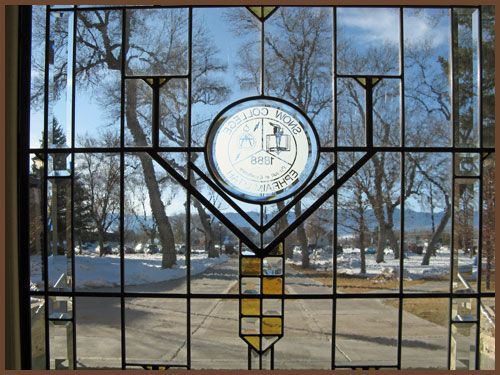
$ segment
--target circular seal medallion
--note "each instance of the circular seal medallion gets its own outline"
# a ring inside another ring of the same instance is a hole
[[[213,121],[206,139],[206,155],[208,168],[220,186],[231,195],[243,201],[254,203],[272,203],[293,195],[306,184],[313,174],[318,161],[318,137],[312,123],[298,107],[281,99],[269,97],[252,97],[235,102],[220,112]]]

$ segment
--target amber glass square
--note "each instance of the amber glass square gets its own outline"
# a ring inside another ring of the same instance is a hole
[[[253,299],[242,299],[241,305],[241,309],[242,315],[260,315],[260,300],[256,298],[251,298]]]
[[[241,265],[242,275],[260,275],[261,267],[261,260],[260,258],[252,257],[243,257],[241,260]]]
[[[280,277],[264,277],[263,280],[263,293],[266,294],[282,294],[282,278]]]
[[[264,317],[262,321],[262,334],[266,335],[270,335],[281,334],[282,332],[282,319],[277,317]]]

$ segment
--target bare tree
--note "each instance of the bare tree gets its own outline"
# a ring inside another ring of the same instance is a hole
[[[83,204],[88,208],[90,217],[97,234],[100,256],[105,255],[104,244],[106,240],[106,235],[113,225],[117,225],[120,201],[119,197],[120,177],[119,158],[117,155],[101,153],[84,153],[78,155],[77,164],[76,169],[84,191]],[[83,144],[88,147],[91,145],[112,146],[114,136],[110,133],[106,133],[102,141],[91,137],[87,137],[83,140]]]
[[[332,98],[331,93],[331,10],[324,8],[305,8],[297,9],[284,7],[279,9],[265,24],[274,31],[266,33],[264,43],[266,52],[264,64],[265,74],[265,93],[289,100],[305,111],[322,134],[322,141],[326,146],[332,142],[331,113]],[[243,73],[240,79],[240,86],[259,88],[259,76],[261,67],[259,55],[251,52],[255,50],[253,44],[246,44],[240,48],[240,58],[238,66]],[[231,17],[234,31],[239,34],[259,32],[260,24],[245,8],[238,15]],[[302,267],[309,268],[308,240],[303,222],[296,230],[296,236],[302,252]],[[296,218],[302,214],[302,203],[298,202],[294,208]],[[283,217],[279,223],[280,231],[288,226],[288,217]],[[291,247],[287,246],[286,255],[291,256]],[[278,211],[284,207],[283,203],[278,203]]]
[[[78,26],[75,38],[77,45],[76,77],[79,88],[92,90],[99,99],[99,104],[112,115],[119,116],[120,91],[116,84],[106,87],[103,83],[110,72],[121,71],[123,60],[125,72],[130,75],[180,74],[187,71],[187,14],[185,9],[170,9],[164,10],[142,9],[128,11],[125,24],[121,25],[121,12],[93,10],[78,12]],[[190,100],[192,105],[198,102],[210,105],[216,103],[223,99],[227,92],[223,81],[219,82],[211,78],[211,73],[225,70],[225,65],[219,62],[215,55],[216,49],[202,25],[198,24],[193,31],[193,60],[203,62],[191,74],[193,81],[203,82]],[[161,189],[155,170],[153,160],[142,152],[139,156],[144,175],[153,218],[156,223],[163,253],[162,267],[171,267],[176,261],[173,230],[161,198]],[[136,79],[126,80],[125,91],[126,104],[125,121],[133,145],[148,146],[148,116],[144,115],[151,103],[147,103],[152,94],[140,89]],[[161,116],[160,130],[166,140],[186,146],[187,112],[177,110],[187,101],[186,93],[181,97],[175,94],[177,87],[186,83],[176,82],[165,89],[161,99],[161,111],[172,116]],[[61,96],[66,88],[67,69],[64,60],[57,58],[52,67],[51,92],[57,97]],[[62,24],[52,31],[51,49],[56,55],[68,45],[68,25]],[[121,45],[121,26],[125,28],[125,46]],[[35,89],[34,94],[41,92]]]

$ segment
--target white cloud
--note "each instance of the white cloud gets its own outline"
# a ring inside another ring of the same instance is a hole
[[[338,8],[337,17],[339,29],[344,29],[346,34],[352,34],[356,41],[373,43],[374,42],[383,42],[398,43],[399,39],[399,10],[387,8]]]
[[[441,45],[449,43],[450,37],[449,15],[432,15],[439,17],[433,21],[429,16],[431,14],[408,12],[405,17],[405,39],[406,39],[413,43],[422,43],[425,41],[430,41],[433,47],[437,47]]]
[[[346,36],[352,36],[359,43],[371,43],[382,42],[399,43],[399,9],[389,8],[338,8],[337,17],[339,29],[343,29]],[[434,11],[414,10],[405,10],[404,24],[405,32],[405,38],[415,42],[431,41],[433,47],[437,47],[441,45],[449,42],[449,14],[441,10]]]

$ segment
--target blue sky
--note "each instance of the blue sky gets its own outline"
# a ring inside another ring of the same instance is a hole
[[[376,46],[382,43],[389,43],[397,46],[399,42],[399,10],[386,8],[337,8],[338,26],[342,28],[342,36],[351,39],[356,47],[360,51],[370,46]],[[238,49],[241,44],[241,40],[234,36],[224,12],[232,12],[218,8],[200,8],[194,10],[193,22],[204,22],[211,36],[219,51],[217,57],[228,64],[228,71],[224,78],[232,89],[231,96],[223,103],[214,108],[201,108],[207,112],[206,116],[213,117],[219,110],[239,98],[257,94],[251,91],[242,91],[239,87],[235,73],[237,71],[236,64],[238,60]],[[406,37],[413,42],[420,43],[427,39],[438,50],[447,48],[449,37],[449,19],[445,10],[432,10],[421,13],[417,10],[410,9],[405,11],[405,29]],[[78,91],[76,98],[76,138],[88,131],[91,135],[110,121],[104,109],[100,107],[90,91]],[[43,126],[43,111],[32,112],[30,143],[32,147],[39,147]],[[54,112],[59,119],[65,119],[72,109],[66,105],[66,100],[60,99],[54,108]],[[425,14],[440,12],[444,17],[436,24],[431,25]],[[174,212],[184,210],[183,203],[179,198],[169,209]],[[119,119],[113,125],[113,129],[119,129]],[[418,207],[418,202],[410,203],[410,206]],[[67,92],[71,92],[70,81]],[[68,139],[70,126],[67,127]],[[197,114],[194,108],[192,114]],[[68,24],[71,25],[71,17]]]

